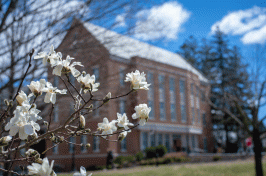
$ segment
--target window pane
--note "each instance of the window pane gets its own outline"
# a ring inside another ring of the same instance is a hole
[[[149,112],[149,117],[150,119],[154,119],[154,101],[150,100],[148,102],[148,107],[152,108],[151,109],[150,114]]]
[[[127,149],[127,141],[125,137],[121,142],[121,149],[122,151],[126,151]]]
[[[163,143],[163,138],[162,134],[158,134],[158,145],[162,145]]]
[[[125,80],[125,73],[124,69],[120,68],[119,76],[120,78],[120,85],[123,86],[125,85],[124,78]]]
[[[82,135],[81,138],[81,143],[84,145],[81,146],[81,150],[82,152],[86,152],[87,151],[86,147],[87,141],[87,136],[86,135]]]
[[[175,104],[171,104],[171,117],[172,121],[176,121],[176,108]]]
[[[142,132],[142,150],[145,150],[148,146],[148,133],[146,132]]]
[[[167,149],[167,152],[170,152],[170,143],[169,134],[165,134],[165,145]]]
[[[126,104],[125,100],[120,100],[119,109],[120,107],[120,112],[121,114],[125,113],[125,108]]]
[[[54,122],[58,122],[59,120],[59,111],[58,113],[59,110],[58,105],[57,103],[54,107],[53,113],[54,117],[53,120]]]
[[[69,142],[72,142],[70,143],[69,144],[69,153],[73,153],[74,151],[74,144],[70,144],[73,143],[75,143],[75,137],[70,137],[69,140]]]
[[[187,119],[186,114],[186,105],[185,90],[185,81],[181,80],[180,80],[179,84],[180,88],[180,102],[181,108],[180,106],[181,112],[181,116],[182,122],[186,122]]]
[[[161,120],[165,120],[165,103],[164,102],[160,102],[160,118]]]
[[[154,134],[150,134],[150,146],[155,146],[156,145],[155,140],[155,134],[153,133]]]
[[[99,81],[99,68],[93,68],[93,75],[95,75],[95,80],[96,82]]]

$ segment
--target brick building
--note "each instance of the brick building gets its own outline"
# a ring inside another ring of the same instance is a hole
[[[47,153],[49,159],[55,160],[55,166],[60,167],[65,170],[69,170],[74,167],[78,168],[82,165],[86,167],[94,165],[105,165],[108,151],[113,151],[115,156],[124,155],[131,155],[143,150],[147,147],[162,144],[166,146],[169,152],[180,151],[198,151],[213,152],[212,130],[210,108],[205,98],[211,89],[207,79],[187,62],[179,55],[134,39],[128,37],[89,23],[80,24],[77,20],[71,29],[67,33],[59,46],[56,50],[62,52],[64,58],[69,55],[75,58],[75,61],[81,61],[85,68],[79,68],[77,69],[95,75],[97,80],[100,84],[99,91],[95,93],[95,97],[103,98],[108,92],[112,92],[112,97],[130,92],[130,84],[124,82],[126,73],[137,70],[141,72],[145,72],[147,77],[147,82],[151,84],[150,91],[140,90],[120,99],[111,100],[103,107],[87,116],[86,126],[91,128],[93,131],[97,129],[97,125],[105,116],[110,120],[117,119],[116,112],[125,113],[131,119],[135,106],[142,103],[146,103],[152,109],[148,123],[144,126],[139,126],[130,133],[121,143],[112,142],[92,136],[79,136],[70,138],[70,142],[83,143],[90,143],[91,147],[87,150],[86,148],[64,143],[54,148]],[[73,102],[71,97],[63,96],[59,96],[54,111],[52,120],[55,126],[62,122],[64,118],[72,112]],[[64,88],[63,83],[57,78],[52,77],[48,79],[56,86],[60,88]],[[52,143],[47,140],[47,147],[51,147]],[[113,135],[110,139],[117,139],[117,135]],[[71,78],[73,83],[78,86],[77,82]],[[97,106],[99,102],[93,102],[94,106]]]

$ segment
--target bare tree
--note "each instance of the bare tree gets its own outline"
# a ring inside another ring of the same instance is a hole
[[[263,176],[262,159],[262,140],[265,135],[266,131],[263,127],[263,122],[266,118],[266,116],[262,118],[259,117],[259,111],[263,108],[265,108],[266,102],[265,100],[266,96],[266,90],[265,88],[266,84],[265,69],[263,65],[265,65],[265,53],[263,47],[257,46],[255,52],[254,64],[252,68],[251,77],[251,85],[250,89],[252,90],[252,94],[251,98],[244,99],[235,95],[225,93],[224,98],[225,102],[231,106],[235,107],[238,111],[238,115],[228,108],[215,105],[213,102],[209,101],[209,102],[215,109],[220,110],[227,115],[237,122],[242,129],[250,136],[252,136],[255,155],[254,155],[256,175],[259,176]]]

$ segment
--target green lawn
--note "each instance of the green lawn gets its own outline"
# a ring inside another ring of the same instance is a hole
[[[228,163],[224,162],[216,162],[218,163],[205,164],[207,163],[199,164],[194,164],[176,165],[172,165],[168,166],[164,165],[160,165],[159,167],[152,166],[142,167],[137,167],[133,169],[127,169],[111,171],[103,171],[95,173],[93,173],[93,176],[125,176],[123,175],[130,176],[173,176],[177,175],[188,176],[240,176],[251,176],[255,175],[253,162],[232,162]],[[266,176],[266,164],[265,162],[263,166],[264,168],[264,173]],[[63,175],[67,176],[68,174]],[[87,174],[89,173],[91,172],[87,172]]]

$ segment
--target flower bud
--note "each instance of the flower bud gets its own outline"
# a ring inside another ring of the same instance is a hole
[[[89,132],[87,133],[91,132],[91,129],[87,128],[86,130],[85,128],[85,132]]]
[[[85,147],[88,149],[90,147],[91,147],[90,143],[87,143]]]
[[[4,146],[8,145],[8,144],[12,139],[12,138],[9,134],[8,136],[2,137],[0,140],[0,146]]]
[[[28,149],[27,153],[26,151],[25,154],[27,157],[36,157],[36,159],[41,157],[40,156],[40,155],[36,150],[32,149]],[[36,156],[37,154],[37,158]]]
[[[85,119],[83,115],[80,115],[79,127],[80,129],[84,129],[85,127]]]
[[[4,103],[7,105],[5,106],[9,106],[9,101],[6,99],[4,99]]]
[[[58,139],[58,142],[62,143],[64,141],[64,137],[62,136],[61,135]]]
[[[44,125],[48,127],[49,123],[47,121],[43,121]]]
[[[109,92],[105,97],[103,100],[103,103],[108,103],[111,97],[111,92]]]

